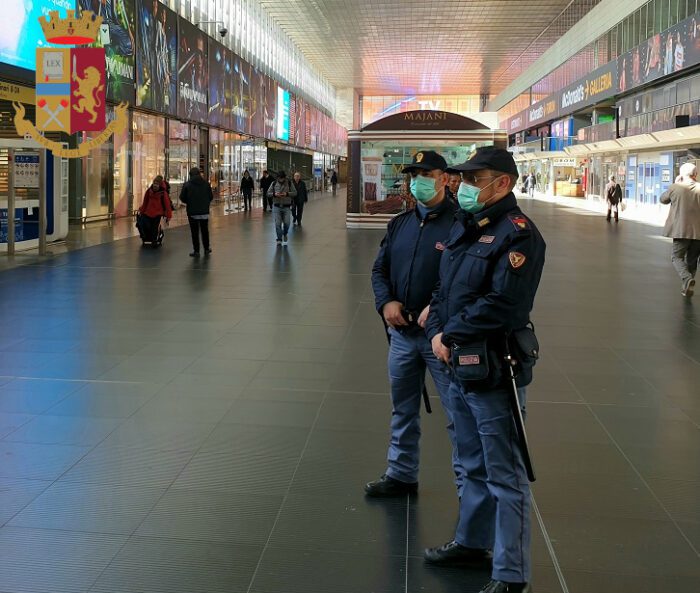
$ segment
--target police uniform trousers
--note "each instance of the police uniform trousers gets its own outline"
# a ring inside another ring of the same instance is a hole
[[[431,344],[422,328],[417,327],[399,331],[389,328],[391,338],[388,359],[388,366],[392,405],[391,434],[387,457],[388,467],[385,473],[391,478],[407,483],[418,482],[420,425],[420,415],[426,367],[430,372],[438,392],[447,417],[447,432],[452,445],[453,466],[458,494],[461,495],[462,484],[464,471],[460,467],[456,449],[455,431],[448,396],[450,377],[447,367],[436,358],[432,351]]]
[[[492,579],[508,582],[530,582],[530,494],[529,483],[520,452],[510,406],[510,393],[504,388],[475,392],[465,390],[459,383],[452,381],[449,390],[450,404],[452,409],[459,461],[465,472],[455,541],[463,546],[493,550]],[[519,388],[520,406],[524,415],[526,396],[525,388]]]

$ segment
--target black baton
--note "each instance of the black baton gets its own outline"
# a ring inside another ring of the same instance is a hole
[[[431,414],[432,412],[432,408],[430,403],[429,396],[427,389],[424,382],[422,392],[422,396],[426,412],[426,413]],[[381,317],[384,324],[385,333],[389,346],[391,343],[391,337],[389,333],[388,326],[382,315]]]
[[[507,337],[506,337],[505,344],[505,354],[504,358],[509,380],[511,396],[510,400],[511,410],[516,430],[520,451],[529,481],[534,482],[536,478],[529,449],[519,398],[514,371],[514,366],[515,362],[511,355]]]

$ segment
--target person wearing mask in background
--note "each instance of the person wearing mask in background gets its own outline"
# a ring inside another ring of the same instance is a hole
[[[266,212],[269,206],[269,210],[272,211],[272,199],[268,195],[268,191],[270,186],[274,181],[273,177],[269,174],[267,170],[263,170],[261,179],[259,181],[261,192],[262,193],[263,211]]]
[[[619,210],[621,206],[622,198],[622,191],[620,185],[617,183],[614,175],[610,175],[609,182],[606,186],[605,190],[606,196],[606,200],[608,207],[606,221],[611,221],[612,213],[614,210],[614,218],[616,223],[619,222]]]
[[[240,190],[243,196],[244,200],[244,211],[252,210],[252,196],[254,188],[254,182],[247,169],[246,169],[241,180],[240,185]]]
[[[445,192],[446,197],[455,205],[457,205],[457,193],[459,186],[461,182],[461,174],[451,173],[448,176],[448,180]]]
[[[332,170],[331,175],[331,177],[332,195],[335,196],[336,194],[338,182],[338,178],[337,174],[335,170]]]
[[[152,184],[145,193],[142,204],[139,210],[141,217],[141,222],[139,226],[139,231],[144,242],[149,242],[156,247],[158,241],[159,227],[162,217],[166,217],[169,221],[172,217],[172,212],[170,199],[162,176],[158,175],[153,180]]]
[[[302,220],[305,203],[308,201],[308,193],[306,184],[301,178],[301,172],[295,172],[293,178],[293,182],[296,192],[296,196],[292,203],[291,211],[293,219],[293,225],[301,227],[302,225]]]
[[[273,211],[273,215],[276,233],[276,241],[278,246],[287,243],[288,237],[288,232],[291,221],[291,206],[296,195],[296,190],[287,178],[285,171],[280,171],[276,181],[268,188],[268,196],[272,197]]]
[[[390,341],[388,364],[392,410],[390,442],[388,449],[386,470],[378,479],[365,485],[366,495],[372,497],[400,497],[418,491],[420,412],[426,368],[430,371],[446,413],[448,434],[452,443],[455,480],[459,492],[463,480],[462,471],[456,461],[455,438],[448,399],[449,375],[433,353],[421,324],[422,318],[438,279],[439,265],[446,239],[454,222],[455,206],[444,197],[447,180],[445,159],[436,151],[417,151],[412,163],[401,172],[412,176],[410,190],[416,201],[416,207],[397,216],[390,222],[372,270],[372,282],[376,307],[386,327]]]
[[[672,263],[682,281],[681,294],[686,297],[690,297],[694,294],[695,278],[700,256],[700,186],[697,182],[697,166],[692,163],[684,163],[680,169],[680,178],[663,193],[660,198],[661,203],[671,205],[662,235],[673,239],[672,254]]]
[[[180,201],[185,204],[191,231],[193,250],[190,254],[191,257],[200,257],[200,232],[206,256],[211,253],[208,223],[210,205],[213,199],[213,193],[210,184],[202,177],[199,169],[195,167],[190,170],[189,179],[183,186],[180,196]]]

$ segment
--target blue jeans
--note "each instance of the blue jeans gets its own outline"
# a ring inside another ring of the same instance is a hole
[[[291,212],[290,207],[281,207],[273,205],[273,215],[275,226],[277,240],[281,241],[288,233],[291,222]]]
[[[510,582],[529,582],[530,578],[530,490],[525,468],[520,453],[510,407],[509,392],[503,388],[477,392],[467,391],[454,381],[448,390],[452,408],[460,463],[466,472],[460,504],[460,514],[455,537],[457,543],[471,548],[493,549],[492,579]],[[519,394],[521,409],[525,411],[526,391],[521,387]]]
[[[390,444],[388,450],[386,475],[401,482],[412,483],[418,480],[420,426],[420,414],[426,366],[430,372],[439,394],[441,402],[447,417],[447,431],[452,447],[453,468],[458,492],[461,492],[464,472],[460,466],[455,445],[456,441],[454,426],[448,395],[450,383],[450,375],[447,367],[434,356],[430,342],[422,330],[409,330],[402,333],[389,328],[391,340],[388,358],[389,377],[391,390],[392,410]]]

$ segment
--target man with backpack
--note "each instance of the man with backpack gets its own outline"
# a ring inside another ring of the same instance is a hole
[[[612,212],[614,212],[615,223],[619,222],[619,211],[622,200],[622,191],[620,186],[616,181],[615,176],[611,175],[609,178],[609,182],[606,186],[606,199],[608,206],[606,221],[611,221]]]

